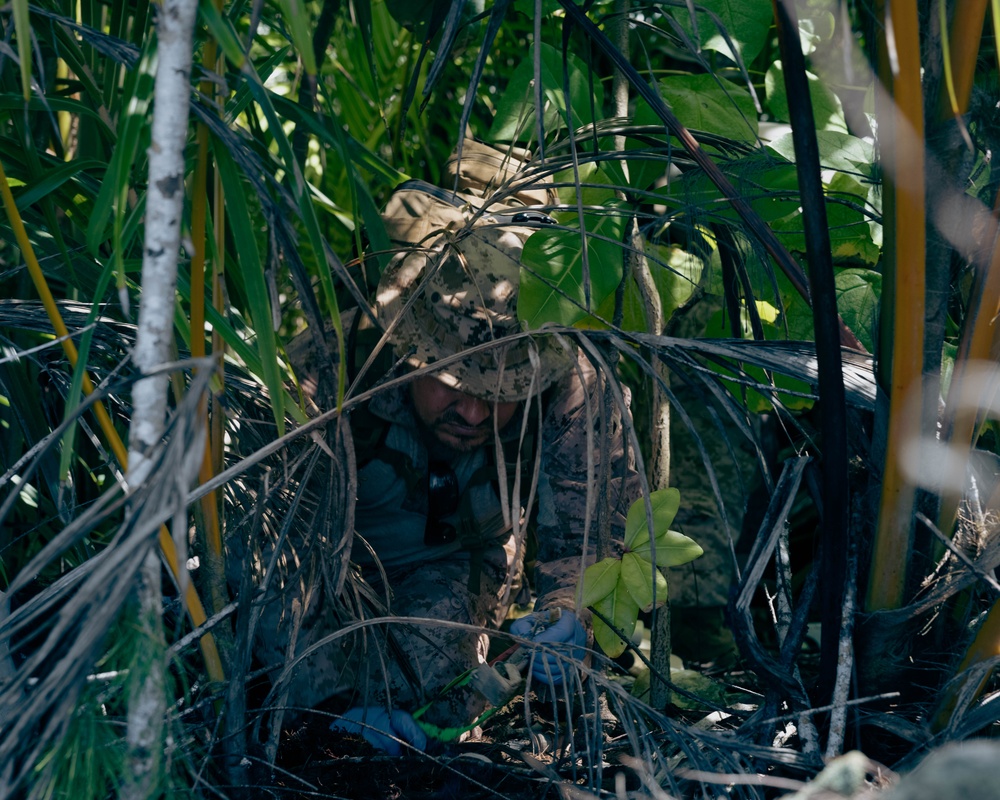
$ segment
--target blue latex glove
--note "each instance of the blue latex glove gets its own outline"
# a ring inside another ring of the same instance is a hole
[[[427,747],[427,736],[409,713],[401,710],[392,710],[391,715],[382,707],[353,707],[330,725],[330,729],[352,734],[359,734],[376,748],[384,751],[391,756],[399,756],[402,752],[401,740],[422,751]]]
[[[509,629],[511,633],[554,648],[577,660],[582,660],[585,655],[584,647],[587,641],[586,631],[573,612],[561,609],[561,614],[554,622],[550,622],[550,611],[533,612],[514,621]],[[553,653],[537,650],[532,654],[531,671],[533,677],[554,687],[563,684],[565,675],[565,662]]]

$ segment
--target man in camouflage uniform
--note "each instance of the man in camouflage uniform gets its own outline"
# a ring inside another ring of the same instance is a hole
[[[628,507],[640,492],[632,455],[623,444],[621,408],[602,409],[603,390],[592,365],[567,337],[523,333],[516,314],[522,244],[543,216],[503,205],[493,214],[482,198],[466,193],[445,217],[445,225],[429,236],[406,234],[407,247],[386,267],[377,289],[375,314],[399,361],[389,378],[407,376],[375,394],[351,419],[358,465],[352,560],[391,616],[420,618],[423,622],[386,624],[364,641],[343,639],[312,652],[289,682],[288,705],[313,707],[333,694],[351,708],[332,727],[361,734],[388,752],[399,752],[399,740],[421,748],[426,741],[410,713],[421,709],[421,725],[453,726],[469,723],[487,704],[473,684],[441,693],[451,679],[485,661],[489,640],[483,629],[498,629],[516,598],[531,528],[535,554],[535,612],[512,626],[512,631],[579,659],[588,640],[586,612],[578,607],[578,582],[587,563],[593,563],[598,502],[609,504],[613,536],[620,540]],[[567,678],[565,659],[537,652],[532,663],[533,678],[557,686]],[[337,629],[329,617],[301,625],[297,654]],[[385,218],[414,213],[427,198],[403,191],[391,200]],[[612,465],[606,494],[595,485],[603,452]],[[271,638],[270,663],[280,660],[282,635]],[[414,221],[427,228],[425,214]]]

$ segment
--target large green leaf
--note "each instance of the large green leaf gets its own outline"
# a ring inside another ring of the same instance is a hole
[[[550,134],[566,127],[567,109],[571,116],[571,127],[576,128],[594,121],[594,110],[603,106],[603,89],[600,83],[589,81],[583,62],[571,53],[567,60],[569,75],[569,107],[563,89],[563,59],[560,50],[543,43],[541,47],[540,76],[545,107],[543,117],[545,132]],[[514,70],[500,99],[494,119],[486,138],[490,141],[527,141],[536,135],[535,115],[534,62],[534,44],[527,55]]]
[[[614,626],[630,637],[634,631],[639,612],[639,608],[623,583],[619,581],[614,592],[591,606],[598,612],[611,621]],[[593,627],[595,639],[602,649],[609,657],[614,658],[622,654],[626,648],[626,643],[596,616],[593,620]]]
[[[654,567],[652,562],[634,553],[630,552],[624,554],[621,561],[621,581],[630,595],[641,610],[648,612],[655,606],[661,606],[666,602],[668,588],[666,579],[658,567]]]
[[[836,271],[835,279],[838,309],[843,320],[869,352],[874,352],[878,310],[882,287],[882,275],[874,270],[855,268],[849,268]]]
[[[832,131],[844,134],[848,132],[841,101],[828,85],[822,81],[813,73],[807,72],[810,97],[817,131]],[[774,120],[785,122],[790,121],[788,101],[781,61],[775,61],[768,69],[765,75],[765,86],[769,111]]]
[[[675,487],[653,491],[650,496],[650,502],[652,509],[653,526],[657,536],[668,530],[680,507],[680,493]],[[627,550],[634,550],[639,546],[649,541],[650,535],[647,523],[646,506],[643,498],[639,498],[631,506],[627,514],[624,540]]]
[[[675,567],[689,562],[701,556],[704,552],[702,547],[690,537],[673,530],[667,530],[657,535],[652,541],[647,540],[630,551],[636,556],[655,563],[658,567]]]
[[[674,17],[690,36],[694,37],[694,27],[696,23],[698,34],[696,40],[703,50],[712,50],[735,60],[735,56],[722,31],[727,34],[746,65],[762,51],[773,20],[771,3],[742,0],[701,0],[693,6],[698,9],[694,23],[688,10],[682,6],[672,11]]]
[[[528,237],[522,253],[521,280],[518,303],[518,317],[530,329],[536,329],[549,322],[570,326],[578,323],[591,315],[586,308],[583,273],[583,250],[581,246],[581,234],[577,229],[541,229]],[[606,298],[614,293],[622,278],[622,248],[620,243],[624,226],[624,218],[612,208],[604,215],[589,214],[585,217],[590,290],[590,308],[596,310]]]
[[[757,113],[751,96],[746,88],[712,75],[680,75],[663,79],[658,83],[661,93],[680,122],[688,129],[722,135],[737,141],[755,142],[757,133]]]
[[[874,149],[871,143],[847,133],[831,130],[817,130],[816,135],[821,167],[846,172],[859,172],[868,176],[871,172],[874,159]],[[768,143],[768,147],[781,155],[790,162],[795,162],[794,143],[790,132]]]
[[[608,596],[617,586],[621,572],[622,561],[612,556],[588,567],[584,572],[583,591],[581,602],[584,607],[589,607]]]
[[[835,260],[860,260],[874,265],[879,259],[879,249],[872,240],[872,229],[867,215],[864,210],[866,189],[850,175],[837,173],[827,187],[828,197],[826,212],[832,254]],[[806,244],[803,219],[801,209],[797,206],[793,212],[785,216],[771,220],[771,226],[788,249],[793,252],[806,253]]]

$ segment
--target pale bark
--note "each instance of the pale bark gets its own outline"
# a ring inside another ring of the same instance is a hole
[[[138,373],[145,375],[172,358],[173,320],[184,194],[184,151],[188,130],[188,114],[191,91],[192,37],[197,10],[197,0],[164,0],[157,10],[158,57],[151,136],[140,308],[136,343],[132,357]],[[137,660],[130,688],[127,737],[128,761],[120,794],[121,798],[146,798],[158,795],[163,766],[163,748],[166,707],[164,631],[162,626],[160,564],[152,543],[137,586],[143,652]],[[133,389],[133,411],[130,431],[128,484],[134,488],[148,476],[147,453],[160,442],[165,424],[168,376],[160,375],[139,378]]]

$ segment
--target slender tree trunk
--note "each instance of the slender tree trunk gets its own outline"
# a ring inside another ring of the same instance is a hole
[[[132,358],[139,372],[145,375],[172,358],[173,320],[184,194],[184,154],[191,89],[192,37],[197,8],[197,0],[165,0],[159,9],[157,25],[159,63],[155,80],[141,296],[136,344]],[[150,550],[141,572],[138,590],[141,640],[130,685],[127,738],[129,761],[120,797],[138,799],[158,796],[161,777],[166,702],[165,673],[165,641],[161,613],[161,576],[159,559],[150,541]],[[167,375],[141,377],[133,388],[133,413],[130,430],[128,483],[134,487],[147,478],[151,464],[146,455],[159,443],[163,433],[167,399]]]

